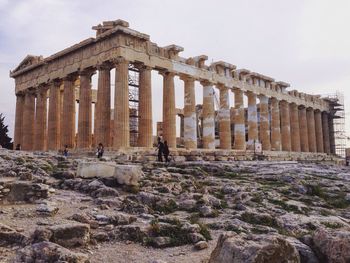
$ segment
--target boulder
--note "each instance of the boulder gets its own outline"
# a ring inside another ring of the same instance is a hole
[[[87,256],[81,253],[75,253],[59,245],[50,242],[44,241],[45,242],[40,242],[26,247],[18,251],[16,257],[13,261],[16,262],[30,263],[43,262],[56,262],[79,263],[88,263],[89,261]]]
[[[90,227],[88,224],[76,223],[70,223],[66,224],[49,227],[48,230],[41,230],[45,231],[45,235],[41,235],[49,238],[47,241],[49,241],[56,243],[65,247],[70,248],[68,247],[85,246],[90,240]],[[37,234],[39,236],[40,231],[38,231]]]
[[[240,263],[300,263],[300,258],[298,252],[295,247],[280,235],[247,235],[243,234],[239,235],[230,233],[228,234],[221,234],[216,247],[213,251],[210,258],[209,263],[233,263],[231,262]]]
[[[202,250],[208,248],[208,243],[205,241],[201,241],[197,242],[194,246],[194,248],[198,250]]]
[[[143,173],[140,166],[134,165],[118,165],[114,163],[110,162],[83,162],[79,164],[77,172],[77,176],[85,179],[92,178],[114,178],[118,184],[125,185],[129,185],[133,186],[138,185],[138,182],[143,175]]]
[[[14,245],[12,244],[18,245],[26,243],[28,239],[27,238],[27,237],[20,233],[19,233],[14,229],[12,229],[12,228],[0,223],[0,246]]]
[[[331,230],[320,228],[314,232],[313,236],[313,240],[314,250],[319,253],[319,258],[325,258],[327,262],[332,263],[346,263],[350,262],[350,232],[345,230]]]

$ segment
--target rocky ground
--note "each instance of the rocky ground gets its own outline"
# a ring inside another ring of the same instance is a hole
[[[348,167],[312,163],[247,161],[215,162],[179,162],[168,165],[151,161],[132,163],[120,158],[107,158],[98,162],[92,158],[66,158],[46,153],[29,153],[0,150],[0,262],[191,262],[277,262],[334,262],[345,263],[350,262],[350,171]]]

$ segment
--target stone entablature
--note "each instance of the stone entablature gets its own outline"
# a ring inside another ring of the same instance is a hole
[[[274,79],[266,76],[243,69],[236,69],[236,66],[221,61],[212,63],[209,67],[204,63],[208,56],[201,56],[190,58],[183,58],[177,55],[184,49],[176,45],[172,45],[165,47],[160,47],[149,40],[149,36],[128,28],[128,23],[124,21],[118,21],[105,22],[110,29],[100,34],[95,38],[90,38],[46,58],[32,56],[28,56],[14,71],[11,71],[10,76],[16,79],[16,93],[44,84],[56,79],[62,79],[70,74],[74,74],[82,70],[89,68],[95,68],[107,61],[112,61],[119,57],[125,57],[131,62],[143,64],[157,70],[163,70],[170,71],[177,75],[186,75],[200,81],[208,81],[215,85],[220,84],[232,89],[237,88],[246,92],[250,91],[258,95],[262,94],[268,97],[275,97],[279,100],[286,100],[287,102],[314,108],[323,111],[329,111],[329,103],[318,96],[301,93],[295,90],[291,91],[286,90],[289,84],[282,82],[275,82]],[[101,25],[93,29],[104,28]],[[112,24],[114,27],[110,28]]]

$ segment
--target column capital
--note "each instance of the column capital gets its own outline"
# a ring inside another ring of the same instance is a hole
[[[87,68],[86,68],[79,71],[79,76],[85,76],[90,77],[94,74],[96,73],[96,69],[91,67]]]
[[[207,80],[200,80],[200,84],[203,86],[213,86],[214,85],[211,81]]]
[[[247,91],[245,92],[248,97],[253,96],[257,96],[257,93],[251,91]]]
[[[110,70],[114,67],[114,63],[111,61],[105,61],[101,63],[96,66],[96,69],[100,71],[101,70]]]
[[[48,82],[48,85],[52,85],[56,87],[60,87],[60,86],[62,82],[62,80],[57,78],[58,79],[54,79]]]
[[[43,84],[39,84],[39,86],[37,88],[37,92],[39,93],[46,92],[49,88],[49,84],[47,83],[41,83]]]
[[[194,81],[197,79],[192,76],[184,74],[180,74],[179,77],[182,81]]]
[[[76,73],[72,73],[67,75],[63,78],[63,81],[75,81],[78,77],[79,75],[77,71]]]
[[[120,64],[129,64],[129,61],[125,58],[121,56],[118,57],[111,60],[109,61],[115,66],[116,66]]]
[[[227,90],[230,88],[221,83],[217,83],[219,84],[216,84],[216,87],[220,90]]]
[[[153,70],[153,67],[143,64],[145,63],[138,62],[136,62],[132,64],[136,67],[134,68],[136,68],[141,71],[144,70]]]
[[[158,73],[164,77],[167,75],[167,76],[174,77],[176,74],[175,73],[168,70],[161,70],[157,71],[160,72]]]

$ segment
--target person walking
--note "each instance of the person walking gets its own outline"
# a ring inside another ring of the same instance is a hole
[[[169,148],[167,142],[168,141],[164,141],[164,148],[163,153],[164,151],[165,162],[168,163],[169,163],[169,155],[170,153]]]
[[[103,157],[104,151],[104,147],[102,143],[99,143],[97,150],[97,156],[99,159]]]
[[[158,142],[157,146],[158,150],[158,162],[163,162],[163,158],[162,158],[164,150],[164,143],[162,142],[160,137],[158,137]]]

